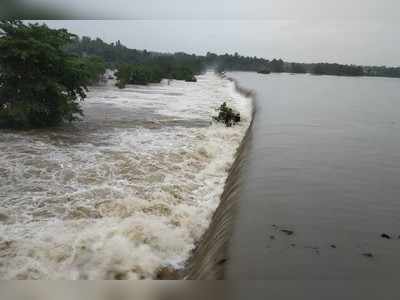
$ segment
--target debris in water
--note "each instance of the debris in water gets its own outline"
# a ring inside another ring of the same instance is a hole
[[[271,240],[274,240],[275,238],[274,234],[273,236],[272,234],[270,237]]]
[[[221,265],[225,264],[228,260],[225,258],[223,259],[220,260],[220,262],[219,260],[217,264],[220,265]]]
[[[330,246],[332,249],[336,249],[337,247],[337,246],[333,244]]]
[[[294,231],[290,230],[283,229],[281,230],[280,231],[290,236],[294,234]]]
[[[389,235],[384,233],[385,234],[381,234],[381,237],[385,239],[391,239],[391,235],[390,237]]]
[[[307,246],[303,248],[307,249],[311,249],[312,250],[318,255],[320,254],[320,248],[318,247],[311,246]]]
[[[363,253],[362,255],[367,258],[372,258],[375,256],[371,253]]]

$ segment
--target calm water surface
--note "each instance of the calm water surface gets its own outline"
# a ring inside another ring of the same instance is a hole
[[[379,78],[360,78],[282,74],[264,75],[249,73],[232,73],[242,86],[254,90],[257,94],[257,110],[239,210],[230,252],[227,274],[227,278],[260,279],[342,279],[395,278],[400,276],[400,80]],[[386,233],[393,238],[389,240],[381,238],[381,233]],[[294,234],[288,235],[280,230],[292,230]],[[374,257],[365,257],[370,252]]]

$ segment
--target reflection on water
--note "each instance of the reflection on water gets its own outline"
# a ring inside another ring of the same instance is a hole
[[[35,279],[43,278],[96,279],[154,278],[162,267],[181,268],[208,225],[212,214],[218,204],[225,180],[236,149],[248,125],[250,102],[235,92],[231,82],[209,73],[200,77],[198,83],[174,82],[143,87],[133,86],[120,90],[111,85],[93,88],[84,104],[85,117],[80,123],[50,130],[14,131],[0,131],[0,278]],[[227,128],[209,121],[222,101],[228,101],[243,113],[244,123],[234,128]]]
[[[400,114],[400,81],[396,79],[335,77],[323,76],[276,74],[266,76],[248,73],[232,73],[245,88],[254,89],[257,94],[257,113],[250,147],[249,160],[244,176],[239,214],[231,247],[231,259],[228,269],[228,278],[293,279],[397,278],[400,274]],[[382,232],[393,238],[389,240],[381,237]],[[293,231],[290,235],[286,230]]]

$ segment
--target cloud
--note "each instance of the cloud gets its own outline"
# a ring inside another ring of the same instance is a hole
[[[217,20],[226,19],[258,20],[263,19],[295,19],[299,20],[316,19],[364,19],[397,20],[400,9],[400,2],[396,0],[282,0],[162,0],[115,0],[111,1],[99,0],[71,0],[67,1],[61,0],[23,0],[26,5],[35,5],[50,8],[54,11],[65,12],[72,18],[77,19],[161,19],[184,19],[188,20],[201,19],[212,19]]]

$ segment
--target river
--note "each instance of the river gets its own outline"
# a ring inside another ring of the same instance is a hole
[[[399,79],[275,74],[269,75],[235,72],[228,75],[239,81],[240,85],[256,92],[256,115],[249,145],[248,156],[242,177],[240,200],[226,270],[227,279],[382,279],[399,277],[400,263],[400,85]],[[381,234],[387,234],[391,239],[382,238]]]

